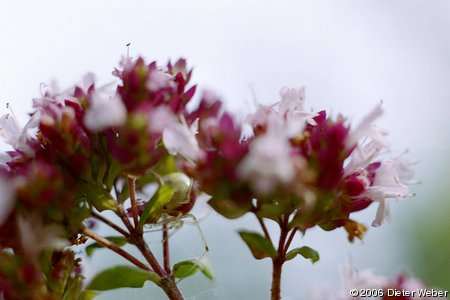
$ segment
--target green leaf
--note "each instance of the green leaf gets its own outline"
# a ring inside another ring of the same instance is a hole
[[[213,271],[212,266],[208,260],[204,259],[200,260],[196,260],[198,261],[198,267],[201,272],[210,280],[212,280],[214,279],[214,275]]]
[[[145,204],[144,210],[140,218],[137,229],[141,230],[146,223],[156,223],[160,217],[162,209],[171,199],[174,193],[174,189],[167,185],[162,185],[157,191],[154,196],[150,199],[146,205]]]
[[[196,262],[193,258],[192,260],[189,260],[176,263],[173,267],[173,273],[176,278],[186,278],[196,273],[198,269]]]
[[[235,219],[240,217],[251,210],[251,202],[239,203],[237,203],[231,200],[227,199],[218,199],[214,198],[210,200],[209,199],[208,203],[212,208],[220,214],[227,218],[231,219]]]
[[[135,267],[122,265],[123,266],[116,266],[112,268],[103,271],[96,275],[87,288],[91,290],[95,290],[100,291],[110,290],[120,288],[137,288],[142,287],[146,281],[150,280],[156,283],[159,281],[156,274],[151,272],[140,269]]]
[[[256,259],[262,259],[267,257],[274,258],[277,256],[277,252],[271,242],[261,235],[259,233],[247,231],[239,231],[239,234],[243,240],[247,245]]]
[[[290,251],[286,254],[286,260],[290,260],[294,258],[298,255],[302,256],[306,259],[310,259],[312,263],[313,263],[317,262],[320,258],[319,253],[315,250],[307,246],[304,246],[300,248],[296,248]]]
[[[79,298],[79,300],[93,300],[99,293],[89,290],[84,290],[81,294]]]
[[[191,259],[185,261],[179,262],[173,266],[173,273],[176,278],[182,278],[180,279],[186,278],[195,274],[199,269],[208,279],[213,280],[214,276],[213,273],[212,268],[209,262],[205,260]]]
[[[110,241],[116,245],[120,247],[124,245],[128,242],[127,238],[120,236],[112,236],[108,237],[105,237],[106,239]],[[92,256],[93,252],[98,249],[103,248],[104,248],[104,246],[98,243],[95,243],[88,245],[85,250],[87,255],[90,256]]]

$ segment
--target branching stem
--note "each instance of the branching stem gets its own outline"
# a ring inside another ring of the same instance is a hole
[[[256,216],[259,223],[263,231],[266,238],[267,239],[270,241],[271,241],[271,239],[268,231],[262,218],[258,216],[255,213],[255,217]]]
[[[273,270],[272,277],[271,300],[281,300],[281,279],[282,267],[285,261],[285,249],[287,244],[286,239],[289,232],[287,225],[287,218],[281,216],[278,221],[279,221],[280,231],[280,235],[277,252],[277,256],[274,258],[272,258]]]
[[[100,236],[99,236],[90,230],[86,228],[82,228],[82,233],[86,236],[91,238],[100,244],[116,253],[120,255],[138,267],[145,270],[150,271],[152,270],[146,265],[133,256],[110,241]]]
[[[287,253],[295,235],[297,233],[298,227],[294,227],[290,233],[290,234],[284,247],[283,254],[285,257]]]
[[[127,238],[130,236],[128,232],[120,227],[118,225],[107,219],[100,214],[98,214],[94,212],[92,212],[92,216],[97,219],[101,221],[105,224],[116,230],[116,231],[120,233]]]

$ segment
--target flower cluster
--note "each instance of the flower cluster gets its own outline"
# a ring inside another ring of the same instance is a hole
[[[34,110],[28,123],[22,128],[13,113],[2,116],[0,120],[0,137],[14,149],[0,156],[0,193],[0,251],[2,263],[0,269],[0,289],[6,299],[58,299],[62,297],[79,298],[82,278],[78,260],[67,246],[84,242],[85,238],[80,235],[85,221],[94,211],[115,210],[119,209],[112,192],[122,178],[142,176],[164,157],[169,155],[161,143],[164,130],[170,128],[176,131],[187,113],[185,107],[194,94],[195,86],[186,91],[191,72],[187,70],[185,60],[180,60],[163,68],[154,63],[146,65],[141,58],[135,61],[124,60],[120,69],[113,73],[121,79],[121,85],[111,84],[97,87],[93,74],[87,74],[80,83],[62,92],[52,87],[44,87],[41,97],[32,100]],[[12,275],[17,269],[24,270]]]
[[[389,206],[388,199],[397,199],[407,197],[412,195],[404,181],[410,179],[412,162],[405,160],[404,156],[392,159],[381,159],[380,155],[389,150],[389,144],[386,138],[387,132],[375,126],[373,122],[382,115],[381,103],[377,106],[353,129],[343,116],[331,117],[324,111],[316,113],[305,111],[304,106],[304,90],[284,88],[280,92],[281,100],[272,106],[260,106],[256,112],[248,116],[245,121],[252,127],[254,134],[249,137],[243,137],[241,127],[226,113],[214,115],[200,121],[199,145],[202,145],[194,165],[188,164],[186,168],[188,173],[199,182],[201,189],[212,195],[211,205],[226,217],[235,218],[251,211],[264,218],[278,219],[282,215],[292,215],[290,226],[297,226],[302,230],[318,225],[327,230],[331,230],[343,226],[348,231],[350,241],[357,237],[362,238],[365,228],[364,224],[359,224],[349,218],[351,213],[364,209],[374,202],[379,203],[377,215],[372,225],[377,227],[389,219]]]
[[[305,109],[304,89],[283,88],[280,92],[281,100],[273,105],[263,105],[241,123],[223,109],[220,99],[210,92],[204,92],[198,105],[191,109],[186,108],[197,88],[189,85],[191,73],[183,59],[163,67],[154,62],[147,65],[141,57],[136,60],[124,59],[113,73],[121,82],[99,86],[90,72],[75,86],[62,91],[52,86],[44,88],[40,97],[33,100],[33,111],[27,124],[22,128],[12,112],[0,118],[0,137],[14,149],[0,156],[0,290],[6,299],[84,299],[81,282],[80,261],[69,246],[84,243],[87,237],[92,238],[102,246],[112,249],[146,272],[173,299],[181,299],[173,278],[194,273],[178,271],[183,267],[198,268],[199,262],[188,261],[171,269],[167,245],[168,233],[164,223],[164,268],[158,265],[143,238],[143,226],[189,213],[199,192],[204,192],[212,196],[208,203],[226,218],[238,218],[249,212],[257,216],[265,236],[250,232],[239,232],[256,258],[270,257],[274,264],[273,295],[278,295],[282,264],[299,254],[314,261],[318,260],[318,254],[308,246],[288,251],[295,234],[317,226],[329,231],[344,226],[350,240],[363,237],[366,227],[350,218],[351,213],[362,210],[374,202],[378,202],[378,211],[372,225],[377,227],[389,219],[389,200],[412,196],[406,184],[412,179],[411,163],[402,156],[391,159],[382,159],[382,155],[389,150],[386,131],[373,125],[383,112],[380,103],[355,128],[341,115],[331,116],[324,111],[312,112]],[[87,229],[87,218],[97,218],[123,235],[114,239],[118,244],[97,236]],[[273,220],[280,225],[280,243],[276,250],[264,223],[265,219]],[[134,244],[148,261],[148,266],[118,247],[126,243]],[[134,192],[141,192],[149,183],[158,185],[156,194],[139,202]],[[106,209],[121,217],[125,230],[100,215]],[[244,125],[252,128],[252,135],[243,135]]]

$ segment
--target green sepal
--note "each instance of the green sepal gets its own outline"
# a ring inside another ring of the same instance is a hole
[[[285,261],[290,260],[294,258],[298,255],[302,256],[306,259],[310,259],[312,263],[319,261],[320,257],[318,252],[315,250],[307,246],[303,246],[303,247],[293,249],[286,254]]]
[[[106,190],[110,192],[117,178],[121,175],[122,171],[123,171],[121,166],[120,163],[113,159],[110,162],[106,176],[106,179],[104,175]]]
[[[175,191],[168,185],[161,185],[155,194],[146,204],[143,212],[140,218],[137,228],[138,230],[142,230],[143,226],[147,223],[153,224],[157,222],[161,216],[162,210],[165,205],[169,202],[173,195]]]
[[[278,223],[280,216],[284,215],[288,215],[292,213],[296,208],[295,204],[292,203],[295,201],[288,199],[283,199],[279,201],[266,202],[262,202],[258,205],[258,209],[256,213],[259,217],[263,218],[267,218],[272,220]]]
[[[116,211],[116,201],[112,197],[108,191],[102,186],[97,184],[90,183],[86,183],[79,187],[79,191],[82,192],[81,198],[85,199],[99,211],[101,212],[105,210],[109,210]]]
[[[71,209],[71,211],[67,213],[66,224],[66,231],[69,232],[74,235],[78,233],[81,228],[83,227],[83,221],[89,217],[91,216],[91,209],[86,201],[79,201],[79,203]]]
[[[267,257],[274,258],[277,256],[277,252],[271,242],[261,235],[259,233],[247,231],[239,231],[239,234],[242,239],[247,245],[255,258],[258,259],[262,259]]]
[[[126,182],[123,186],[121,190],[118,194],[117,197],[117,201],[122,204],[130,197],[130,191],[128,182]]]
[[[228,199],[219,199],[213,198],[208,201],[208,203],[216,212],[229,219],[234,219],[238,218],[242,216],[251,210],[252,206],[250,201],[242,203],[238,203]]]
[[[90,283],[87,288],[91,290],[102,291],[110,290],[120,288],[138,288],[142,287],[146,281],[152,281],[159,285],[159,277],[155,273],[148,271],[143,270],[132,266],[120,265],[122,266],[116,266],[105,270],[96,275]]]
[[[63,297],[63,300],[65,300],[80,299],[81,295],[81,291],[84,278],[84,276],[80,275],[76,275],[75,277],[69,280],[66,286]]]
[[[108,169],[108,165],[106,159],[105,161],[104,157],[100,157],[96,155],[94,155],[91,160],[92,166],[93,174],[92,174],[98,184],[103,184],[103,181],[105,176]]]
[[[113,243],[117,246],[120,247],[124,245],[128,242],[128,239],[126,237],[118,236],[111,236],[109,237],[104,237],[108,240]],[[85,248],[86,253],[88,256],[92,256],[94,251],[98,249],[104,248],[104,246],[98,243],[94,243],[89,245]]]
[[[176,263],[173,267],[173,273],[175,277],[181,279],[189,277],[195,274],[199,270],[210,280],[214,279],[212,268],[209,262],[206,260],[192,259]]]
[[[162,176],[172,173],[176,172],[180,172],[180,171],[177,167],[175,157],[171,155],[167,154],[161,158],[153,169],[156,173],[161,175]]]

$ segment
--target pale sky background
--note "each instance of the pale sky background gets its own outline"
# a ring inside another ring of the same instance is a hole
[[[413,222],[430,222],[430,215],[425,216],[420,211],[433,206],[433,192],[448,189],[450,120],[450,1],[377,0],[303,1],[111,1],[12,1],[0,0],[0,113],[6,113],[5,104],[9,101],[24,125],[31,108],[31,99],[39,95],[39,84],[57,78],[63,87],[75,84],[86,71],[93,71],[103,84],[113,80],[111,72],[126,51],[125,44],[131,43],[130,56],[143,55],[147,61],[157,60],[164,65],[169,58],[185,57],[194,69],[193,82],[198,83],[199,90],[211,89],[221,96],[229,108],[241,116],[254,109],[252,89],[259,103],[271,103],[277,100],[281,86],[306,87],[306,106],[315,110],[325,109],[348,116],[356,122],[382,99],[386,113],[378,124],[390,131],[394,155],[408,148],[412,156],[421,161],[416,174],[423,184],[412,187],[417,197],[392,203],[392,223],[377,229],[371,227],[363,243],[348,244],[344,229],[328,233],[318,230],[309,231],[303,240],[296,240],[298,245],[306,244],[320,251],[321,259],[315,266],[298,258],[286,265],[283,280],[283,299],[305,299],[309,286],[327,283],[337,289],[340,285],[339,265],[350,260],[359,269],[371,267],[380,273],[393,274],[408,269],[407,260],[408,248],[404,246],[403,233]],[[230,221],[212,213],[201,225],[210,249],[208,256],[216,270],[216,281],[211,283],[199,275],[182,282],[181,287],[190,299],[267,299],[269,294],[270,261],[255,261],[234,230],[257,225],[252,218]],[[194,226],[184,226],[173,238],[174,256],[186,258],[200,256],[202,247],[191,247],[198,234]],[[97,299],[141,299],[153,294],[156,300],[166,298],[149,283],[143,290],[122,290],[105,294]],[[91,261],[90,273],[121,261],[113,254],[97,254]],[[354,218],[370,225],[375,213],[375,206]],[[195,209],[201,214],[207,208],[203,202]],[[154,243],[154,248],[160,248],[160,244]]]

